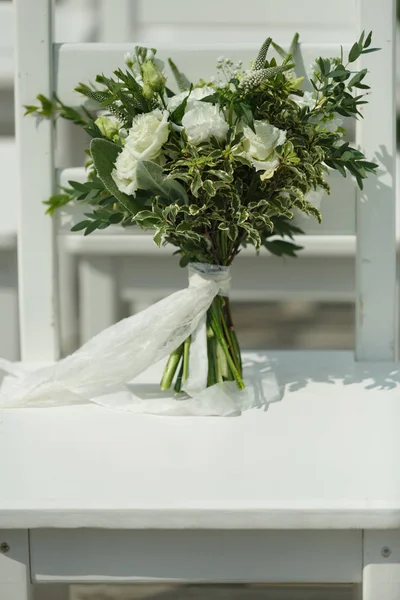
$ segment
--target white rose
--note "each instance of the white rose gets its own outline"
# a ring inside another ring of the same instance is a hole
[[[206,141],[212,136],[220,140],[224,139],[229,129],[229,127],[218,107],[209,103],[197,101],[190,110],[186,112],[182,120],[182,124],[186,132],[187,137],[192,144],[196,145]]]
[[[160,157],[161,150],[164,143],[168,140],[169,132],[168,112],[157,109],[147,113],[141,114],[134,117],[131,128],[128,133],[123,150],[118,156],[115,163],[115,167],[112,173],[112,177],[117,186],[120,191],[129,195],[133,195],[138,188],[137,183],[136,171],[138,161],[145,160],[154,160]]]
[[[138,115],[134,117],[131,128],[126,139],[125,146],[129,148],[133,156],[138,160],[152,160],[158,157],[161,151],[163,145],[168,140],[169,132],[168,111],[162,111],[158,108],[150,112]]]
[[[118,156],[115,163],[115,167],[112,173],[112,177],[118,188],[122,192],[128,195],[133,195],[137,189],[137,185],[136,170],[138,161],[133,155],[129,148],[125,146]]]
[[[215,93],[215,91],[212,87],[204,86],[206,87],[194,88],[191,92],[187,103],[185,112],[192,109],[196,103],[196,101],[199,101],[206,97]],[[173,112],[184,100],[189,94],[189,91],[184,91],[168,99],[167,103],[167,107],[170,112]]]
[[[294,94],[290,94],[287,98],[293,101],[301,108],[307,107],[311,110],[315,107],[316,101],[316,100],[312,92],[308,92],[306,91],[303,96],[299,96]]]
[[[239,148],[239,154],[247,158],[253,165],[257,171],[263,170],[264,172],[260,179],[268,179],[272,176],[279,164],[279,160],[275,152],[275,148],[282,145],[286,139],[286,131],[277,128],[265,121],[254,120],[255,133],[250,127],[246,126],[243,129],[243,139]]]
[[[243,129],[243,134],[244,138],[242,144],[246,157],[251,160],[264,161],[273,155],[276,147],[282,145],[286,139],[286,132],[275,127],[268,122],[255,120],[254,123],[255,133],[250,127],[246,126]]]

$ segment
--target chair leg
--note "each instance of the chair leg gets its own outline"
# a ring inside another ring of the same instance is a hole
[[[366,531],[364,535],[364,566],[363,571],[362,600],[398,600],[400,597],[400,531]]]
[[[0,533],[0,598],[3,600],[33,600],[33,587],[30,580],[29,537],[28,530],[2,530]]]
[[[79,288],[80,340],[82,344],[104,329],[115,323],[119,318],[119,309],[117,275],[113,258],[108,257],[98,256],[85,256],[79,260]]]

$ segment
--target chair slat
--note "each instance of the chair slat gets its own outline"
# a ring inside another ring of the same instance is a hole
[[[19,0],[15,5],[17,24],[16,53],[17,57],[17,69],[15,82],[16,112],[16,132],[19,162],[19,213],[18,236],[19,280],[21,346],[22,359],[26,361],[48,361],[58,357],[58,344],[56,300],[56,254],[54,248],[53,221],[44,214],[43,200],[53,193],[54,172],[53,159],[53,127],[50,121],[37,122],[33,117],[25,118],[23,105],[33,104],[38,91],[50,97],[53,91],[52,62],[51,44],[52,40],[52,0]]]
[[[321,8],[321,0],[301,0],[301,2],[290,0],[281,0],[277,2],[270,0],[252,0],[251,3],[237,2],[232,6],[232,0],[204,0],[200,3],[193,3],[186,0],[170,0],[163,2],[156,0],[137,0],[138,8],[138,20],[140,24],[177,24],[181,25],[194,22],[213,25],[218,24],[226,26],[237,23],[245,25],[250,25],[262,23],[269,34],[269,29],[282,25],[286,31],[297,30],[303,26],[312,27],[320,27],[322,20],[327,29],[343,26],[356,26],[357,13],[355,0],[337,0],[331,3],[325,2],[322,13]]]
[[[380,52],[365,55],[360,60],[360,66],[369,68],[368,81],[372,91],[363,110],[364,119],[358,122],[357,138],[368,158],[372,158],[381,165],[378,177],[371,177],[365,182],[364,191],[358,195],[357,210],[357,252],[356,275],[357,281],[356,320],[356,355],[359,360],[389,360],[395,357],[396,309],[396,233],[395,229],[396,213],[396,177],[395,69],[395,4],[393,0],[377,3],[373,0],[362,0],[359,4],[361,29],[373,30],[373,46],[381,48]]]

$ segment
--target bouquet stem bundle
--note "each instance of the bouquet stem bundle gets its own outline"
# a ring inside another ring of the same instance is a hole
[[[208,365],[207,386],[209,387],[217,383],[222,383],[226,381],[235,381],[238,389],[244,389],[242,369],[241,353],[232,319],[229,297],[216,296],[207,312],[206,320]],[[188,377],[190,355],[191,337],[189,337],[179,347],[170,354],[161,382],[161,390],[168,390],[173,388],[176,393],[180,393]]]

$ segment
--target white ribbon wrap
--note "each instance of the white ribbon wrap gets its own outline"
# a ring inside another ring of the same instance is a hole
[[[189,287],[172,294],[141,312],[113,325],[94,337],[71,355],[50,366],[30,372],[11,362],[0,358],[0,368],[8,373],[0,388],[0,408],[43,407],[77,404],[92,402],[108,407],[142,413],[177,415],[227,415],[240,413],[243,409],[260,404],[259,399],[252,398],[251,390],[238,391],[235,382],[225,382],[206,389],[207,369],[206,313],[216,295],[229,296],[230,279],[229,268],[193,262],[189,267]],[[157,396],[150,399],[140,394],[139,388],[127,384],[153,364],[165,358],[190,335],[192,335],[188,378],[184,391],[191,397],[182,399],[160,391]],[[272,372],[266,380],[268,401],[274,401],[280,393]]]

